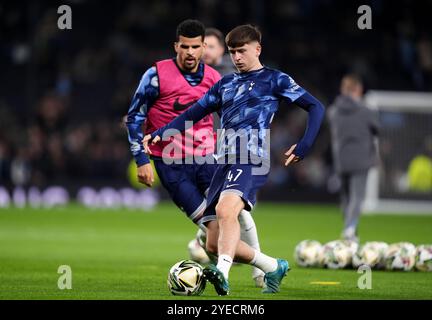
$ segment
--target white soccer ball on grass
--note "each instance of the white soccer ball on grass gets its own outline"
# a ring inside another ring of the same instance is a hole
[[[193,261],[189,260],[182,260],[173,265],[170,270],[168,274],[167,284],[170,291],[173,295],[192,296],[201,295],[204,290],[206,285],[206,281],[203,274],[203,267],[199,264]]]
[[[415,266],[417,270],[431,272],[432,270],[432,245],[421,245],[417,247],[416,258],[416,262]]]
[[[358,268],[362,265],[367,265],[371,268],[381,269],[385,267],[384,261],[386,252],[388,248],[388,244],[381,242],[374,241],[372,242],[367,242],[359,248],[355,254],[353,255],[353,259],[352,263],[354,268]]]
[[[385,263],[386,269],[391,270],[408,271],[412,270],[415,265],[416,259],[416,254],[417,250],[414,244],[407,242],[401,242],[395,243],[390,245],[386,251],[385,258]]]
[[[352,262],[352,258],[358,248],[358,244],[354,241],[342,240],[335,240],[324,244],[321,253],[321,264],[325,267],[331,269],[342,269],[351,266]]]
[[[297,244],[294,253],[294,257],[296,262],[299,266],[306,267],[316,267],[320,265],[320,258],[322,247],[321,243],[315,240],[304,240]]]

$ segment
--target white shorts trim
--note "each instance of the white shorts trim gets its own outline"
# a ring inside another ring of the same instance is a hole
[[[198,224],[199,218],[203,214],[207,204],[207,202],[205,198],[203,201],[198,207],[189,217],[193,222]]]

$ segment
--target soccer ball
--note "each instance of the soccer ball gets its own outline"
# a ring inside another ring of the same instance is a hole
[[[416,247],[412,243],[404,242],[396,243],[390,245],[386,251],[385,260],[385,265],[388,270],[394,270],[409,271],[414,268],[416,257]]]
[[[422,271],[432,271],[432,245],[421,245],[417,247],[416,259],[416,263],[415,266],[417,270]]]
[[[358,242],[351,240],[340,240],[347,246],[349,250],[351,253],[352,258],[358,250],[359,249],[359,245]]]
[[[325,267],[331,269],[341,269],[350,266],[352,262],[352,258],[358,247],[357,243],[353,241],[343,240],[335,240],[327,243],[323,246],[321,254],[321,264]]]
[[[367,242],[359,248],[355,254],[354,254],[352,263],[354,268],[358,268],[362,265],[367,265],[372,268],[384,268],[384,262],[385,254],[388,248],[388,244],[384,242],[373,241],[371,242]]]
[[[322,246],[320,242],[313,240],[304,240],[297,244],[295,249],[294,256],[296,262],[299,266],[306,267],[314,267],[319,266],[320,262],[320,257]]]
[[[203,292],[205,288],[206,282],[203,275],[203,269],[201,265],[193,261],[189,260],[183,260],[179,262],[172,266],[168,274],[167,284],[170,291],[173,295],[181,295],[186,296],[199,295]]]

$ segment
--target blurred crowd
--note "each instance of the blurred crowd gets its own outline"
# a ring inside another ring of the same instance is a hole
[[[328,106],[337,94],[340,78],[345,72],[354,72],[362,76],[368,89],[432,91],[432,26],[427,15],[432,9],[432,1],[413,2],[401,0],[396,7],[392,1],[369,1],[373,13],[372,30],[359,30],[357,26],[357,4],[334,0],[300,1],[264,0],[240,1],[181,1],[163,0],[111,2],[77,0],[64,2],[72,7],[72,30],[60,30],[57,26],[57,5],[53,2],[23,1],[0,4],[0,135],[0,180],[2,184],[17,185],[46,185],[58,182],[100,180],[126,184],[126,168],[131,159],[123,118],[141,76],[155,61],[174,56],[173,45],[176,24],[187,18],[199,18],[204,24],[227,32],[236,25],[248,22],[259,25],[263,33],[263,63],[286,72]],[[282,186],[313,190],[331,190],[332,164],[327,123],[323,126],[320,136],[308,158],[290,171],[281,166],[283,154],[303,133],[307,117],[304,111],[282,103],[274,122],[271,140],[273,165],[269,185],[278,188]]]
[[[7,108],[2,108],[0,118],[2,128],[0,138],[0,173],[1,181],[19,186],[26,186],[30,185],[45,186],[59,183],[64,185],[69,180],[80,179],[84,182],[91,179],[98,179],[109,181],[125,176],[129,159],[128,146],[125,142],[125,130],[120,120],[114,120],[103,119],[96,121],[85,119],[75,122],[68,118],[70,103],[66,98],[59,97],[55,92],[48,92],[40,99],[32,116],[24,120],[19,113],[13,113]]]

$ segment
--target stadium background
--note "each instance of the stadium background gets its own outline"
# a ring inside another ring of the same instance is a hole
[[[57,1],[23,1],[0,4],[0,107],[0,181],[9,191],[18,185],[27,190],[33,185],[41,190],[54,185],[64,186],[75,196],[81,186],[121,188],[129,185],[126,172],[131,157],[123,119],[142,73],[157,60],[174,56],[172,45],[176,25],[185,18],[195,17],[225,33],[237,24],[248,22],[259,25],[263,33],[263,61],[266,65],[286,71],[328,107],[337,94],[340,78],[345,72],[356,72],[364,78],[367,89],[429,91],[432,87],[432,45],[430,36],[432,27],[427,16],[432,7],[432,1],[413,2],[369,1],[373,13],[372,30],[359,30],[357,24],[359,3],[326,0],[320,1],[144,1],[111,2],[83,1],[66,1],[72,8],[72,30],[58,30]],[[328,127],[325,123],[310,156],[290,171],[281,166],[283,150],[294,143],[303,132],[307,113],[282,105],[272,127],[272,170],[268,184],[260,196],[261,200],[273,200],[337,202],[337,187],[333,176]]]
[[[187,245],[197,230],[169,200],[158,204],[159,198],[167,198],[162,189],[132,190],[127,172],[131,157],[123,120],[141,75],[154,61],[174,56],[172,45],[177,24],[185,18],[197,18],[225,33],[238,24],[253,23],[259,25],[263,33],[263,63],[287,72],[328,107],[338,93],[340,77],[347,72],[356,72],[364,78],[367,89],[430,92],[432,88],[432,26],[429,21],[432,1],[335,1],[329,0],[171,1],[165,0],[112,2],[77,0],[64,2],[38,1],[0,2],[0,299],[174,299],[166,287],[167,272],[175,262],[188,257]],[[431,299],[431,273],[373,271],[373,290],[358,290],[356,270],[335,270],[299,268],[291,260],[296,243],[308,238],[324,243],[339,237],[342,226],[342,216],[337,205],[338,187],[333,175],[328,126],[325,121],[310,157],[289,169],[283,168],[281,155],[303,132],[307,114],[299,109],[282,104],[272,126],[272,169],[269,183],[262,189],[254,215],[263,249],[276,256],[289,259],[293,268],[277,296],[265,297],[253,285],[247,267],[232,267],[232,295],[226,299]],[[429,149],[432,118],[430,113],[406,117],[390,115],[383,123],[391,124],[385,134],[391,139],[381,144],[381,158],[401,167],[395,171],[406,171],[409,158]],[[361,242],[370,241],[431,243],[432,215],[419,216],[406,211],[409,215],[371,215],[362,217],[359,230]],[[62,265],[70,265],[73,271],[73,290],[59,290],[57,269]],[[373,11],[372,30],[359,30],[357,7],[368,3]],[[72,7],[72,30],[59,30],[57,8],[62,3]],[[341,283],[336,286],[315,286],[316,281],[331,281]],[[199,299],[215,299],[215,292],[209,288]],[[432,199],[431,189],[421,193],[422,199]],[[398,186],[398,179],[389,180],[390,191]],[[45,209],[60,203],[70,203],[50,210]],[[95,210],[82,207],[86,205],[106,208]],[[77,198],[81,204],[68,202]]]

